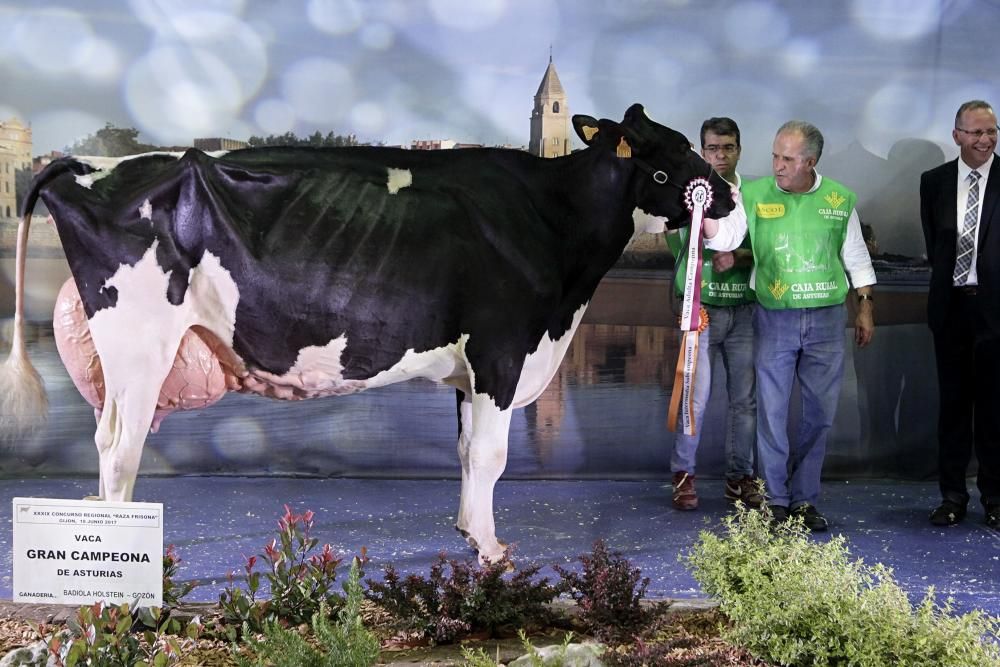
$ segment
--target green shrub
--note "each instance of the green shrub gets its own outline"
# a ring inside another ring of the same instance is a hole
[[[773,529],[769,512],[754,512],[742,507],[723,520],[723,536],[704,531],[686,559],[694,575],[706,592],[720,599],[721,609],[732,621],[732,626],[724,631],[725,637],[764,659],[789,666],[838,666],[981,667],[1000,665],[1000,619],[975,611],[956,617],[950,599],[938,607],[932,588],[915,609],[893,578],[891,570],[879,564],[868,566],[851,558],[845,539],[840,535],[825,543],[814,542],[798,518]]]
[[[173,608],[179,605],[181,599],[191,592],[197,584],[193,582],[176,583],[175,579],[179,571],[179,566],[182,561],[176,552],[174,545],[169,545],[165,552],[162,560],[163,570],[163,578],[162,591],[164,608]]]
[[[336,624],[330,625],[329,612],[325,602],[321,603],[320,608],[312,617],[311,626],[316,646],[312,645],[295,630],[283,627],[277,621],[269,621],[265,626],[263,639],[249,638],[247,646],[252,658],[245,657],[234,647],[234,659],[240,667],[263,667],[273,665],[281,667],[367,667],[375,663],[379,656],[380,642],[362,623],[360,608],[364,596],[360,582],[360,561],[355,558],[350,569],[348,580],[344,583],[345,601],[337,616]],[[244,635],[249,636],[249,628],[245,628]]]
[[[264,547],[264,553],[246,558],[244,583],[246,590],[236,585],[234,572],[229,574],[229,585],[224,588],[219,600],[225,620],[239,625],[245,623],[253,632],[260,632],[272,621],[296,625],[307,623],[323,604],[334,612],[342,605],[342,599],[335,590],[336,570],[342,559],[334,556],[330,545],[326,543],[320,553],[313,553],[319,540],[311,536],[314,513],[294,514],[286,504],[285,513],[278,523],[278,536]],[[269,585],[271,599],[261,600],[257,598],[261,585],[261,573],[255,569],[259,559],[267,566],[263,573]],[[360,564],[365,562],[363,549]]]
[[[196,617],[185,629],[186,638],[178,637],[182,627],[176,619],[171,619],[155,607],[140,607],[130,611],[128,602],[118,606],[98,602],[94,604],[80,607],[67,624],[68,633],[59,632],[47,637],[47,628],[43,625],[35,631],[46,640],[52,664],[61,667],[89,666],[96,667],[165,667],[179,662],[183,651],[193,645],[201,630],[201,623]]]
[[[631,563],[618,552],[609,552],[603,540],[598,539],[594,544],[592,553],[579,556],[583,571],[581,575],[558,566],[554,566],[580,609],[580,616],[588,632],[603,640],[614,641],[628,640],[639,635],[649,624],[653,617],[650,611],[640,606],[650,579],[642,578],[640,569],[632,567]]]
[[[394,617],[396,627],[421,632],[423,636],[438,642],[450,642],[469,633],[486,633],[492,636],[501,628],[516,628],[550,621],[551,613],[545,605],[559,595],[559,589],[549,584],[547,578],[533,581],[541,566],[523,567],[512,576],[506,576],[511,567],[509,555],[482,567],[473,561],[447,560],[444,554],[439,554],[438,559],[431,567],[429,579],[414,574],[402,579],[391,564],[384,567],[384,580],[380,582],[369,580],[367,597]],[[450,567],[450,575],[445,574],[445,566]]]

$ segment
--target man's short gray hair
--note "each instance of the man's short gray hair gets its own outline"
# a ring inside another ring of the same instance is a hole
[[[810,123],[798,120],[790,120],[782,125],[777,132],[778,135],[788,132],[798,132],[803,136],[805,153],[806,157],[812,157],[818,162],[821,156],[824,144],[824,139],[822,134],[818,128]]]
[[[989,103],[983,100],[972,100],[964,103],[959,107],[955,117],[955,127],[958,128],[960,123],[962,114],[969,111],[984,109],[993,114],[993,108]]]

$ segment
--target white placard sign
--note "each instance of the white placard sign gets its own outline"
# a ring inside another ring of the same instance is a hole
[[[127,602],[133,606],[162,606],[163,507],[161,503],[113,502],[35,498],[13,498],[13,602],[84,605],[102,600],[112,604]]]

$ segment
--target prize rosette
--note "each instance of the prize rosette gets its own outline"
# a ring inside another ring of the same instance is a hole
[[[699,334],[705,331],[709,323],[708,312],[701,305],[700,296],[702,253],[702,224],[705,213],[711,205],[713,198],[712,188],[707,178],[697,176],[687,184],[684,193],[684,202],[691,215],[691,228],[687,253],[687,271],[685,276],[684,297],[679,324],[683,333],[670,404],[668,411],[668,429],[695,436],[696,428],[694,410],[694,382],[696,374],[699,345]]]
[[[704,212],[710,207],[713,200],[712,188],[708,180],[703,177],[696,177],[689,182],[685,189],[684,196],[685,204],[689,212],[694,212],[697,208]]]

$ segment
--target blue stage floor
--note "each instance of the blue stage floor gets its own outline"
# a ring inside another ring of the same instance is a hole
[[[368,574],[380,574],[382,565],[393,562],[400,571],[425,573],[440,551],[460,560],[474,555],[453,528],[460,483],[455,480],[239,478],[215,477],[139,478],[135,500],[165,503],[164,545],[174,544],[182,560],[180,579],[200,582],[188,601],[216,601],[229,571],[242,569],[243,555],[258,554],[273,535],[286,502],[298,513],[311,508],[316,514],[315,536],[346,556],[366,545],[371,562]],[[700,529],[717,525],[727,509],[720,480],[699,479],[701,509],[681,514],[670,507],[669,492],[660,481],[500,481],[495,497],[498,537],[516,545],[516,560],[547,565],[572,563],[600,537],[650,577],[649,597],[695,598],[704,596],[677,556],[692,546]],[[954,596],[959,610],[978,608],[1000,616],[1000,533],[986,528],[977,498],[963,524],[945,530],[932,527],[926,518],[938,499],[936,483],[867,481],[825,483],[820,506],[831,522],[831,534],[844,533],[855,556],[892,567],[899,582],[916,601],[933,584],[940,597]],[[12,497],[80,498],[96,491],[96,479],[0,480],[0,544],[10,544]],[[12,599],[12,556],[10,547],[0,549],[0,600]],[[555,575],[547,566],[542,573]]]

